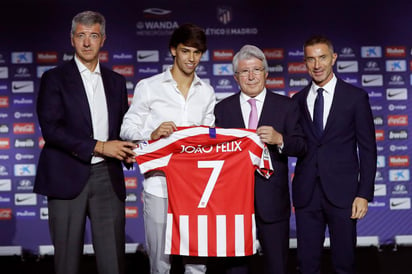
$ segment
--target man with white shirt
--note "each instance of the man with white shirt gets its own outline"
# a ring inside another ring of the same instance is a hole
[[[293,204],[295,208],[297,236],[297,246],[299,267],[302,274],[320,274],[323,246],[326,229],[328,227],[334,273],[355,274],[355,253],[357,232],[356,228],[357,220],[361,219],[366,215],[368,208],[368,202],[373,199],[377,157],[374,124],[373,117],[369,102],[368,94],[365,90],[347,83],[340,79],[334,74],[333,69],[337,57],[332,44],[328,38],[316,35],[308,39],[304,45],[304,59],[308,72],[312,79],[311,83],[292,97],[298,103],[302,114],[300,122],[307,138],[308,153],[298,158],[292,185]]]
[[[99,64],[99,52],[105,41],[105,18],[99,12],[85,11],[76,15],[72,20],[71,41],[75,54],[73,59],[44,73],[41,79],[37,103],[37,114],[45,144],[40,154],[34,188],[35,193],[47,196],[50,234],[54,249],[54,268],[56,274],[71,274],[80,272],[80,264],[83,251],[84,235],[87,218],[91,223],[93,245],[99,274],[123,274],[125,266],[125,185],[122,162],[123,160],[129,168],[132,163],[134,146],[132,142],[121,141],[119,136],[122,119],[128,107],[126,82],[123,76]]]
[[[257,233],[263,252],[263,265],[264,273],[271,274],[287,274],[287,260],[289,249],[289,221],[291,212],[288,174],[288,156],[299,156],[305,153],[306,147],[303,133],[298,123],[299,111],[297,104],[288,97],[268,91],[265,87],[268,74],[268,66],[266,58],[262,50],[252,45],[244,45],[233,59],[233,69],[235,73],[234,77],[240,87],[240,92],[222,100],[215,106],[216,126],[228,128],[248,128],[255,129],[262,142],[267,144],[274,171],[274,175],[267,179],[255,173],[255,206]],[[246,273],[245,259],[233,259],[233,265],[240,263],[240,267],[229,267],[231,273]]]
[[[213,88],[207,83],[203,81],[196,75],[195,71],[203,54],[207,49],[205,32],[199,27],[192,24],[183,24],[173,32],[169,44],[169,49],[173,58],[173,64],[164,72],[142,80],[136,85],[132,103],[123,120],[120,134],[123,139],[136,141],[149,140],[154,140],[171,135],[180,126],[189,126],[198,125],[213,126],[215,120],[214,116],[215,94]],[[165,240],[167,208],[168,204],[166,178],[162,172],[144,173],[145,179],[143,183],[144,219],[147,250],[149,257],[151,273],[169,273],[171,267],[169,255],[165,254]],[[184,257],[185,273],[206,273],[206,265],[200,264],[198,258]]]

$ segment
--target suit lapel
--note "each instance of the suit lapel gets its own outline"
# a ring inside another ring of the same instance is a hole
[[[70,64],[67,68],[65,76],[68,88],[67,90],[71,91],[70,97],[74,100],[74,106],[79,109],[79,112],[81,112],[83,117],[87,120],[87,123],[91,126],[92,124],[90,110],[90,106],[89,106],[85,88],[83,84],[82,78],[79,71],[74,59],[70,63]]]
[[[110,135],[110,126],[114,124],[113,123],[112,119],[114,119],[114,117],[110,114],[114,113],[110,111],[115,105],[113,104],[112,106],[113,99],[109,99],[112,98],[116,98],[116,96],[110,96],[110,92],[113,90],[115,90],[116,89],[110,86],[111,81],[108,81],[109,77],[106,73],[106,70],[102,67],[100,65],[101,77],[102,75],[103,86],[106,98],[106,103],[108,119],[108,123],[109,137]]]
[[[269,96],[269,92],[271,91],[267,91],[264,102],[263,103],[262,107],[261,114],[258,121],[258,127],[263,124],[268,124],[265,122],[265,118],[268,117],[269,117],[270,113],[265,113],[269,111],[273,113],[273,105],[269,108],[267,107],[270,94]]]
[[[278,107],[276,103],[277,101],[272,99],[273,97],[272,98],[273,93],[271,91],[267,90],[267,91],[264,102],[263,102],[261,114],[258,121],[258,126],[267,124],[271,124],[274,118],[276,118],[277,117],[273,117],[275,112],[278,111]]]
[[[307,124],[311,131],[314,137],[315,136],[317,139],[317,135],[316,130],[314,126],[313,121],[310,114],[307,103],[307,97],[310,90],[310,86],[312,85],[309,85],[302,91],[303,93],[300,99],[301,109],[304,109],[304,111],[305,112],[301,113],[302,117],[304,120],[304,124]]]
[[[241,92],[239,92],[237,97],[235,101],[235,105],[236,107],[234,109],[234,116],[233,116],[235,121],[238,120],[239,126],[241,128],[247,128],[247,126],[243,118],[241,106],[240,101],[240,96]],[[240,117],[240,119],[238,118],[236,117]]]
[[[335,87],[334,96],[332,100],[331,108],[325,125],[325,129],[323,134],[326,135],[332,124],[333,124],[336,117],[337,113],[343,113],[339,111],[339,108],[345,100],[344,92],[340,89],[341,86],[338,79]]]

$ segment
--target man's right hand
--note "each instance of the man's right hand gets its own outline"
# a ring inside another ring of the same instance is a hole
[[[133,149],[136,148],[136,144],[132,143],[132,142],[116,140],[111,140],[109,141],[104,141],[106,142],[98,141],[97,142],[95,148],[95,152],[96,152],[103,157],[110,157],[115,158],[122,161],[135,156]]]
[[[151,136],[151,140],[156,140],[162,137],[166,137],[170,136],[173,132],[177,130],[177,127],[174,122],[170,121],[166,122],[163,122],[157,129],[152,132]]]

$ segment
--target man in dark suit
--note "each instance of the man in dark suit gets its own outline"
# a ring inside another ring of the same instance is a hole
[[[355,273],[356,224],[358,219],[364,218],[368,208],[368,201],[372,201],[374,190],[374,181],[376,170],[376,148],[374,122],[367,94],[364,90],[346,83],[334,75],[333,66],[337,58],[330,40],[321,36],[314,36],[304,43],[304,59],[308,72],[312,79],[312,83],[292,97],[299,104],[301,111],[301,124],[307,138],[307,154],[299,157],[296,165],[292,188],[293,201],[296,215],[298,260],[301,273],[305,274],[320,273],[320,266],[326,227],[329,229],[333,268],[336,273]]]
[[[55,272],[59,274],[79,273],[80,260],[83,252],[83,243],[86,220],[87,216],[91,224],[93,243],[99,273],[116,274],[124,273],[125,227],[125,185],[122,164],[123,160],[129,166],[133,160],[133,143],[118,140],[123,116],[128,107],[127,92],[124,77],[99,65],[98,54],[105,41],[105,18],[97,12],[86,11],[76,15],[72,20],[71,43],[75,50],[74,59],[43,74],[41,80],[37,103],[37,113],[45,144],[40,154],[34,189],[34,192],[47,196],[48,200],[49,226],[54,249]]]
[[[264,53],[257,47],[250,45],[244,45],[234,57],[233,62],[234,77],[242,91],[220,101],[215,108],[216,126],[228,128],[255,128],[262,141],[268,145],[274,172],[270,179],[266,179],[259,175],[255,174],[255,209],[258,239],[262,248],[264,264],[263,265],[264,273],[277,274],[287,274],[287,259],[289,244],[290,198],[288,178],[288,156],[301,156],[305,153],[306,147],[303,133],[298,123],[299,115],[299,110],[296,104],[288,97],[267,91],[265,87],[268,71],[268,65]],[[252,124],[254,117],[248,117],[254,107],[249,102],[250,98],[255,100],[257,113],[257,125]]]

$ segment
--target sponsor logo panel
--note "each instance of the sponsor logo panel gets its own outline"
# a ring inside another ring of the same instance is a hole
[[[389,181],[394,182],[404,182],[409,181],[410,177],[410,174],[409,169],[390,169],[389,172]]]
[[[375,184],[374,187],[374,196],[386,196],[387,194],[387,188],[385,184]]]
[[[127,190],[128,189],[136,189],[137,187],[137,178],[135,177],[125,177],[125,182]]]
[[[137,53],[137,62],[159,62],[159,51],[157,50],[138,50]]]
[[[390,209],[393,210],[403,210],[410,209],[411,207],[411,202],[410,198],[391,198],[390,201]]]
[[[12,213],[12,209],[10,208],[0,208],[0,220],[11,220],[13,215]]]
[[[232,50],[214,50],[212,54],[212,60],[215,61],[230,61],[232,60],[234,55],[234,51]]]
[[[382,48],[379,46],[362,46],[361,49],[361,57],[364,58],[381,58],[382,56]]]
[[[134,206],[126,206],[125,208],[125,212],[126,218],[137,218],[138,216],[138,207]]]
[[[265,54],[267,60],[279,60],[284,59],[284,49],[278,48],[266,48],[268,49],[263,49],[263,53]]]
[[[386,99],[389,100],[407,100],[408,98],[408,93],[406,88],[390,88],[386,89]]]
[[[409,166],[409,156],[407,155],[393,155],[389,156],[389,166],[392,167],[405,167]]]
[[[356,61],[338,61],[337,64],[337,72],[342,73],[354,73],[359,71],[358,66],[358,62]]]
[[[288,73],[293,74],[305,74],[307,73],[307,69],[305,63],[303,62],[291,62],[293,63],[288,63]]]
[[[29,64],[33,63],[33,53],[31,52],[12,52],[11,55],[11,63],[14,64]]]
[[[389,72],[405,72],[407,69],[406,60],[386,60],[386,71]]]
[[[0,191],[11,191],[12,189],[12,183],[11,179],[0,179]]]
[[[232,76],[233,74],[233,68],[232,64],[213,64],[213,75],[218,76]]]
[[[25,205],[23,206],[30,205],[37,205],[37,194],[33,193],[15,193],[14,198],[14,203],[16,206]]]
[[[385,57],[391,58],[392,57],[398,57],[396,58],[402,57],[406,57],[406,47],[404,46],[389,46],[385,48]]]
[[[389,115],[388,118],[388,126],[408,126],[408,115]]]

